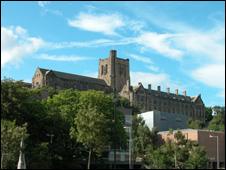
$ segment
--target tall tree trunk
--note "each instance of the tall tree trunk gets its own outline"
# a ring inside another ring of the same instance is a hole
[[[90,169],[91,156],[91,154],[92,150],[90,148],[89,153],[88,161],[88,165],[87,169]]]

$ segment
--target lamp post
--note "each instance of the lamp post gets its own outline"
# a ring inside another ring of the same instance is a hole
[[[217,140],[217,169],[219,169],[219,154],[218,141],[218,136],[215,136],[209,135],[210,138],[216,138]]]

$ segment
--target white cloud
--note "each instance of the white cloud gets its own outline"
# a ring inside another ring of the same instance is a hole
[[[41,54],[35,58],[40,59],[46,60],[57,61],[62,61],[71,62],[75,62],[87,60],[89,60],[92,58],[80,56],[70,55],[51,55],[45,54]]]
[[[204,66],[203,66],[197,69],[195,69],[192,73],[193,78],[197,80],[197,81],[201,81],[203,83],[208,85],[212,87],[216,87],[222,89],[226,88],[225,87],[225,65],[223,64],[212,64]]]
[[[178,60],[182,59],[183,53],[181,50],[177,49],[171,44],[170,39],[177,35],[171,34],[161,34],[153,32],[145,32],[138,36],[136,40],[138,44],[139,44],[147,48],[149,48],[156,51],[157,52],[167,57]]]
[[[88,31],[94,32],[98,32],[102,33],[106,35],[117,35],[116,30],[124,26],[125,25],[122,17],[118,14],[96,14],[80,13],[77,17],[71,20],[68,20],[68,24],[73,27]]]
[[[162,73],[158,74],[149,73],[145,72],[133,72],[129,73],[131,74],[131,85],[136,86],[137,86],[139,82],[142,82],[143,85],[146,89],[148,86],[148,84],[152,84],[152,85],[157,87],[159,85],[163,84],[167,82],[169,82],[169,78],[167,74]]]
[[[38,5],[41,7],[43,7],[51,2],[49,1],[38,1]]]
[[[172,89],[186,89],[185,86],[186,85],[181,85],[181,84],[171,80],[169,75],[164,73],[158,73],[140,72],[135,72],[131,71],[130,73],[131,79],[131,85],[136,86],[137,86],[140,81],[146,89],[148,86],[148,84],[150,84],[152,85],[152,89],[157,89],[157,86],[161,86],[161,91],[166,91],[166,88],[169,87]]]
[[[27,31],[23,28],[18,26],[16,27],[10,26],[12,27],[5,28],[7,27],[1,27],[1,66],[3,67],[7,64],[14,64],[18,65],[22,58],[36,52],[39,49],[44,45],[44,41],[42,39],[35,37],[31,37],[27,35]]]
[[[200,58],[201,59],[205,59],[208,57],[211,61],[209,62],[221,62],[221,63],[225,61],[225,26],[221,25],[223,26],[218,27],[218,26],[211,30],[206,32],[193,31],[187,32],[189,33],[178,34],[178,36],[173,37],[172,41],[174,42],[177,47],[179,47],[184,50],[187,54],[195,56]]]
[[[126,45],[134,43],[136,41],[132,38],[124,38],[122,39],[115,40],[107,39],[100,39],[88,41],[78,42],[80,41],[62,42],[58,43],[54,42],[50,42],[46,44],[49,49],[53,49],[70,48],[76,48],[93,47],[102,47],[111,46]]]
[[[147,66],[146,66],[149,70],[157,72],[158,70],[159,72],[159,67],[151,65]]]
[[[138,61],[144,62],[146,64],[152,64],[153,63],[149,57],[142,56],[134,54],[129,54],[130,57]]]

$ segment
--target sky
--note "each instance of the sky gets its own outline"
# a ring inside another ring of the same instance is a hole
[[[152,88],[156,89],[159,84],[162,91],[166,91],[166,87],[170,87],[170,91],[174,93],[175,89],[179,89],[179,94],[186,90],[188,96],[196,96],[200,94],[206,106],[212,106],[217,105],[224,106],[225,100],[225,2],[205,1],[207,2],[175,2],[166,1],[164,2],[145,1],[129,2],[130,1],[115,2],[111,1],[107,2],[88,1],[84,2],[80,1],[76,2],[45,1],[13,2],[1,2],[1,80],[5,77],[30,82],[37,67],[45,68],[70,73],[93,77],[97,77],[99,58],[105,58],[109,56],[109,51],[113,49],[117,50],[117,56],[121,58],[128,58],[130,62],[130,71],[131,85],[136,86],[140,81],[146,89],[148,84],[152,84]]]

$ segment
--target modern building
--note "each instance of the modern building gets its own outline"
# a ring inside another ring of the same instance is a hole
[[[149,128],[151,131],[154,127],[159,131],[165,131],[171,129],[175,129],[173,130],[179,129],[183,129],[187,128],[187,126],[188,116],[184,114],[173,113],[169,113],[157,111],[150,111],[139,114],[138,116],[141,116],[145,122],[145,123]]]
[[[136,86],[130,86],[130,76],[129,59],[117,58],[117,50],[111,50],[108,58],[103,59],[99,59],[98,78],[89,77],[73,74],[56,71],[49,69],[37,68],[32,79],[32,86],[33,88],[45,86],[51,86],[57,89],[61,89],[72,88],[80,90],[90,90],[88,89],[101,90],[107,92],[112,92],[114,87],[119,95],[124,97],[128,99],[132,105],[139,108],[141,112],[144,112],[152,110],[157,110],[161,112],[183,114],[195,119],[205,120],[204,108],[204,104],[202,100],[200,95],[192,97],[187,95],[186,91],[183,92],[183,95],[179,94],[178,89],[175,90],[175,93],[171,93],[169,88],[167,88],[167,92],[160,91],[162,87],[158,86],[157,90],[153,90],[150,83],[148,86],[148,89],[144,88],[141,82]]]
[[[203,146],[207,153],[208,158],[209,160],[208,164],[208,168],[215,169],[217,168],[217,156],[219,153],[219,167],[221,168],[225,168],[225,133],[223,132],[218,132],[205,130],[189,129],[181,129],[182,134],[184,134],[186,138],[190,140],[195,141],[201,146]],[[166,141],[167,139],[168,138],[173,140],[174,136],[175,135],[172,135],[178,131],[176,130],[171,134],[169,134],[169,131],[163,131],[158,133],[163,141]],[[218,144],[218,148],[217,150],[217,146]]]

